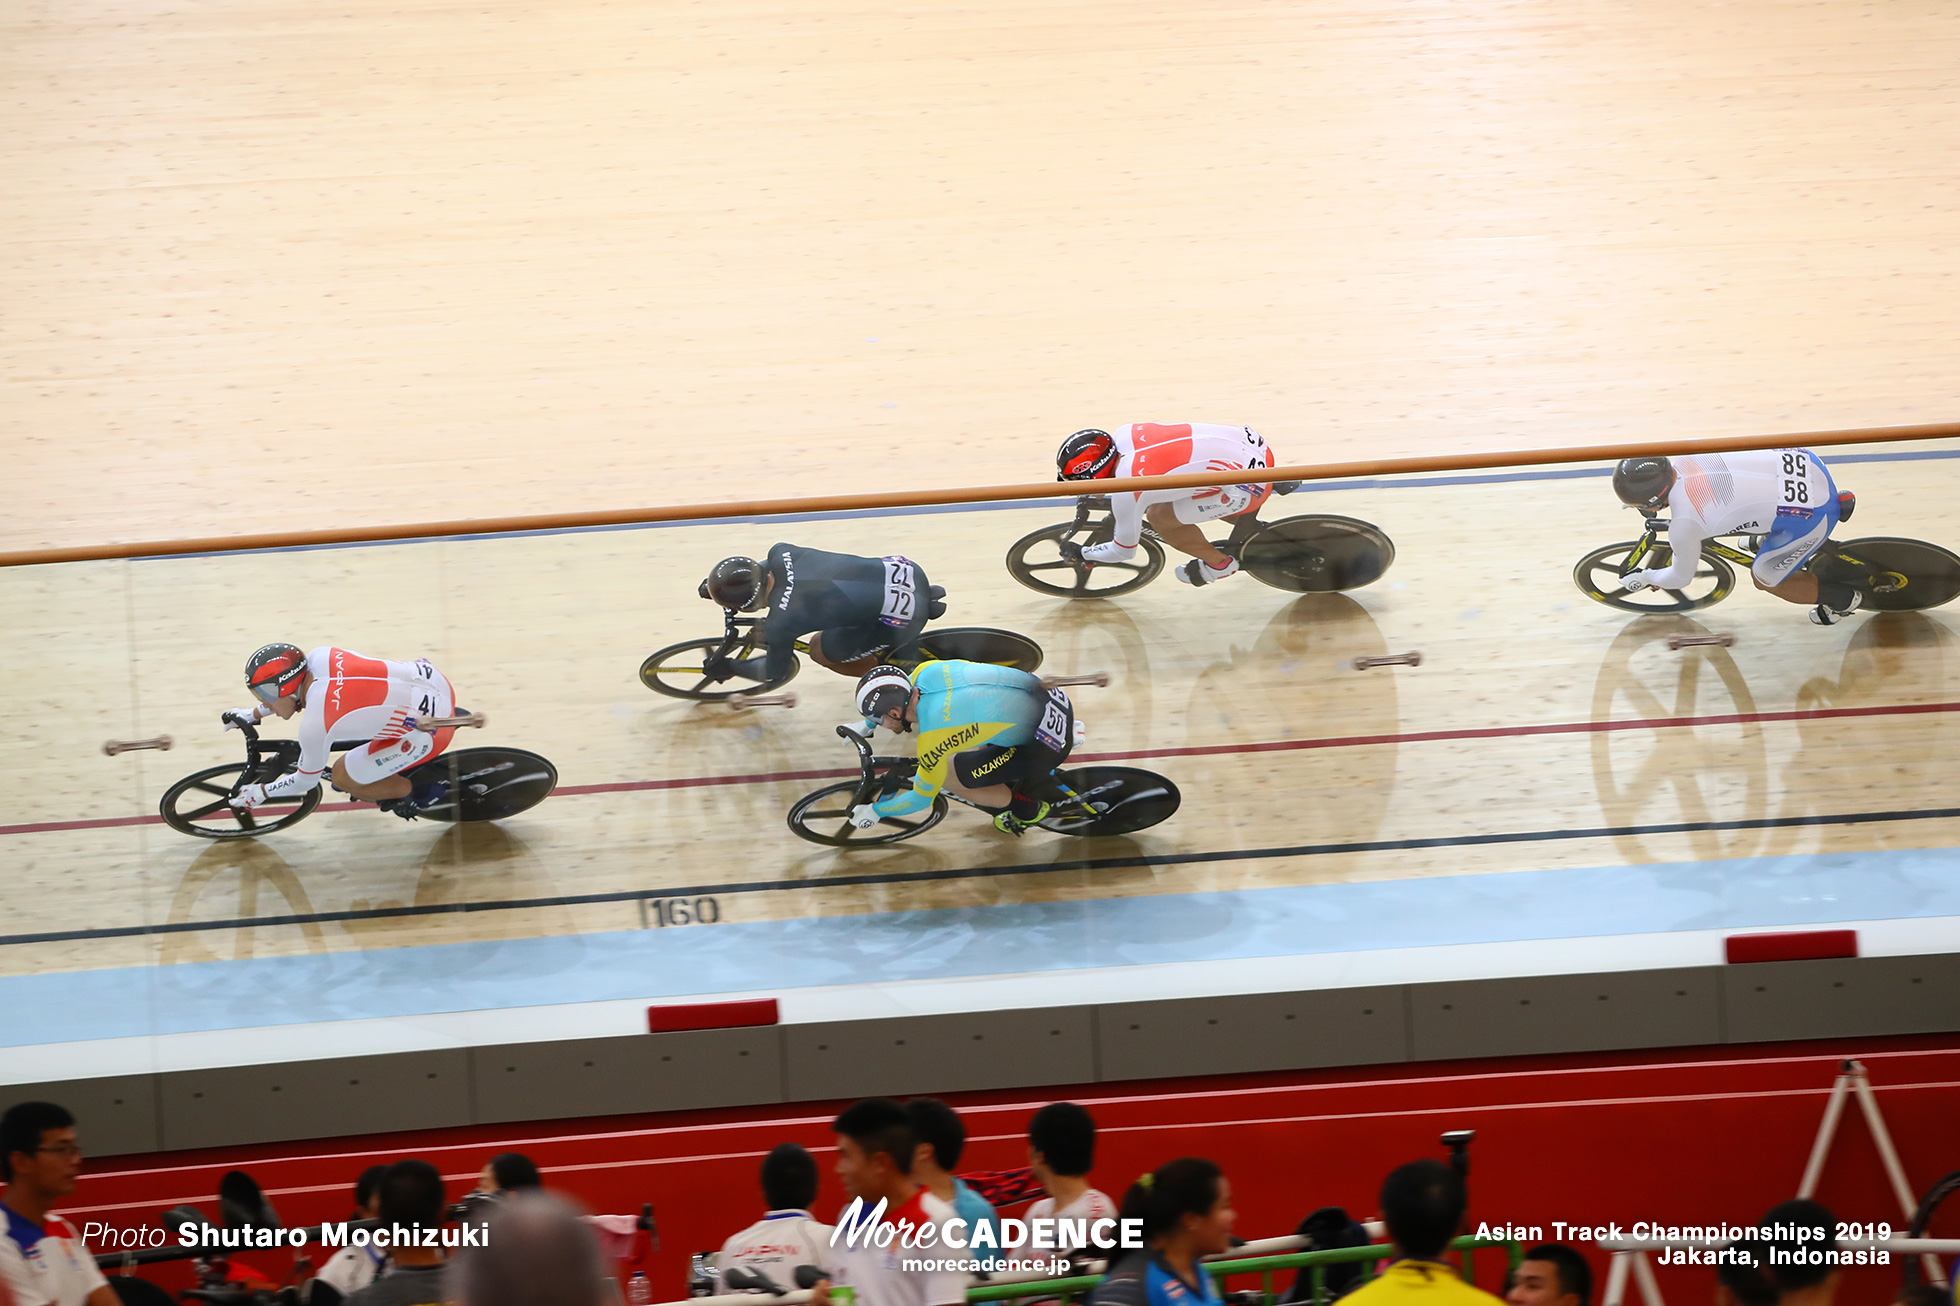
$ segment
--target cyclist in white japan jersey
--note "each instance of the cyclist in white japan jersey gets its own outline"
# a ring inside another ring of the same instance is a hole
[[[258,650],[247,664],[247,680],[262,706],[224,713],[226,728],[305,712],[299,728],[300,758],[296,769],[268,783],[246,785],[232,800],[235,806],[250,808],[268,801],[295,798],[317,787],[331,759],[333,784],[355,798],[378,803],[407,819],[447,797],[447,781],[432,774],[419,786],[404,771],[445,751],[455,732],[453,726],[430,731],[416,729],[418,719],[456,716],[454,693],[447,679],[425,658],[410,662],[388,661],[325,645],[303,654],[293,645],[274,644]],[[332,745],[352,741],[361,745],[334,757]]]
[[[1780,449],[1664,458],[1650,457],[1623,460],[1614,471],[1614,487],[1622,501],[1651,513],[1667,507],[1670,567],[1635,570],[1621,579],[1626,590],[1679,590],[1695,576],[1704,539],[1727,534],[1747,534],[1762,537],[1751,573],[1757,587],[1795,604],[1815,605],[1810,618],[1819,625],[1831,625],[1859,607],[1862,597],[1853,586],[1822,579],[1804,567],[1855,501],[1840,495],[1823,463],[1808,449]]]
[[[1165,425],[1137,423],[1107,431],[1092,428],[1072,434],[1057,453],[1059,480],[1082,480],[1205,472],[1264,471],[1275,465],[1264,439],[1249,427],[1202,424]],[[1146,519],[1164,542],[1198,560],[1173,569],[1179,581],[1200,586],[1237,573],[1238,561],[1212,544],[1198,524],[1222,518],[1235,518],[1234,541],[1255,526],[1257,511],[1274,490],[1272,483],[1254,483],[1112,494],[1113,539],[1081,549],[1085,562],[1126,562],[1135,555]]]

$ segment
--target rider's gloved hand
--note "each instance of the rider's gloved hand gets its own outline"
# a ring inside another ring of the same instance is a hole
[[[857,829],[868,829],[877,824],[881,819],[875,808],[875,804],[868,803],[858,805],[852,809],[849,819],[850,824]]]
[[[1199,586],[1222,580],[1238,573],[1240,569],[1237,559],[1229,556],[1223,567],[1214,566],[1199,559],[1194,559],[1175,568],[1174,573],[1179,581],[1190,585]]]
[[[1643,569],[1629,573],[1621,578],[1621,585],[1626,592],[1636,592],[1654,587],[1649,572]]]
[[[243,786],[230,800],[231,807],[250,809],[261,805],[267,801],[265,785],[253,783]]]
[[[1103,563],[1126,562],[1133,558],[1137,551],[1137,546],[1125,546],[1114,540],[1084,547],[1080,553],[1083,560],[1092,563]]]
[[[261,719],[260,710],[256,707],[226,710],[222,715],[224,729],[228,731],[247,725],[256,725]]]

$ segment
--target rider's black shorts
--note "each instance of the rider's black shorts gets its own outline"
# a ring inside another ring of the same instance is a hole
[[[1042,782],[1065,761],[1072,750],[1074,718],[1072,705],[1063,694],[1055,694],[1064,719],[1058,733],[1064,742],[1059,750],[1049,747],[1037,739],[1024,744],[1005,746],[988,744],[959,752],[952,760],[952,773],[963,787],[970,789],[1005,783],[1016,791],[1048,788]],[[1046,796],[1035,792],[1032,797]]]

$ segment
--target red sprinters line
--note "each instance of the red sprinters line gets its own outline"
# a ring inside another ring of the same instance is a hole
[[[1960,712],[1960,701],[1861,708],[1841,708],[1544,724],[1129,750],[1071,755],[1073,761],[1190,757],[1548,735],[1601,733],[1633,730],[1913,715]],[[850,770],[810,770],[694,777],[557,787],[554,795],[570,796],[769,783],[792,780],[841,779],[857,774]],[[160,815],[141,816],[0,826],[0,836],[163,823]],[[362,802],[322,803],[318,811],[341,811],[370,806]]]

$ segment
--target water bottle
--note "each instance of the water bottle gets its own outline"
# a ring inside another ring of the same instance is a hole
[[[653,1300],[653,1291],[648,1277],[644,1271],[636,1271],[630,1279],[626,1294],[626,1300],[629,1306],[650,1306]]]

